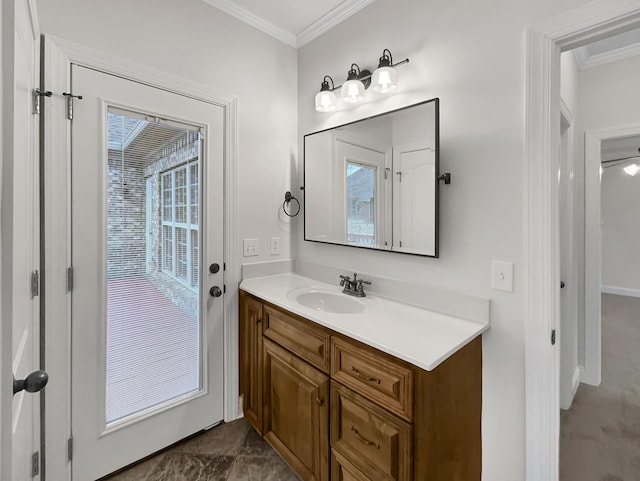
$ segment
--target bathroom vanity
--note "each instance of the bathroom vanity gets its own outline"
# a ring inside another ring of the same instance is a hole
[[[489,325],[448,316],[374,296],[358,299],[341,294],[341,288],[293,274],[243,280],[240,292],[240,389],[245,417],[284,458],[304,481],[365,481],[370,480],[479,481],[481,477],[482,335]]]

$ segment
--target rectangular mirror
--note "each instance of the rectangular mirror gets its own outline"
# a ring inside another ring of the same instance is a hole
[[[437,257],[438,256],[439,100],[438,98],[348,124],[306,135],[304,141],[304,240]]]

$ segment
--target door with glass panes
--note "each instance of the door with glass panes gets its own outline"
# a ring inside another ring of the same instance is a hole
[[[213,286],[223,287],[223,270],[208,269],[211,264],[223,265],[223,108],[104,73],[72,65],[72,91],[83,98],[75,100],[72,124],[72,259],[75,279],[72,295],[72,429],[74,442],[73,479],[83,481],[102,477],[223,419],[223,300],[208,293]]]

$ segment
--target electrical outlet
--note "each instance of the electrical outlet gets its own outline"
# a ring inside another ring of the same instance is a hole
[[[499,261],[493,260],[492,262],[491,285],[492,288],[509,292],[513,292],[514,276],[514,263],[512,262]]]
[[[270,255],[274,256],[276,255],[280,255],[280,248],[281,242],[280,237],[271,237],[270,242]]]
[[[259,239],[244,239],[243,244],[243,257],[258,256],[259,254]]]

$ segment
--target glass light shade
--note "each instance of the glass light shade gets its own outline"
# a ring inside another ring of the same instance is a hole
[[[387,66],[377,68],[373,74],[371,85],[374,91],[381,93],[389,93],[395,91],[397,88],[397,72],[394,67]]]
[[[341,89],[341,98],[345,101],[351,103],[355,103],[364,100],[365,87],[361,80],[347,80],[343,85]]]
[[[635,176],[640,170],[640,168],[637,163],[636,165],[635,163],[623,168],[624,172],[631,176]]]
[[[337,98],[333,91],[329,90],[325,90],[317,93],[315,97],[315,107],[316,111],[321,112],[328,112],[336,110],[337,104]]]

